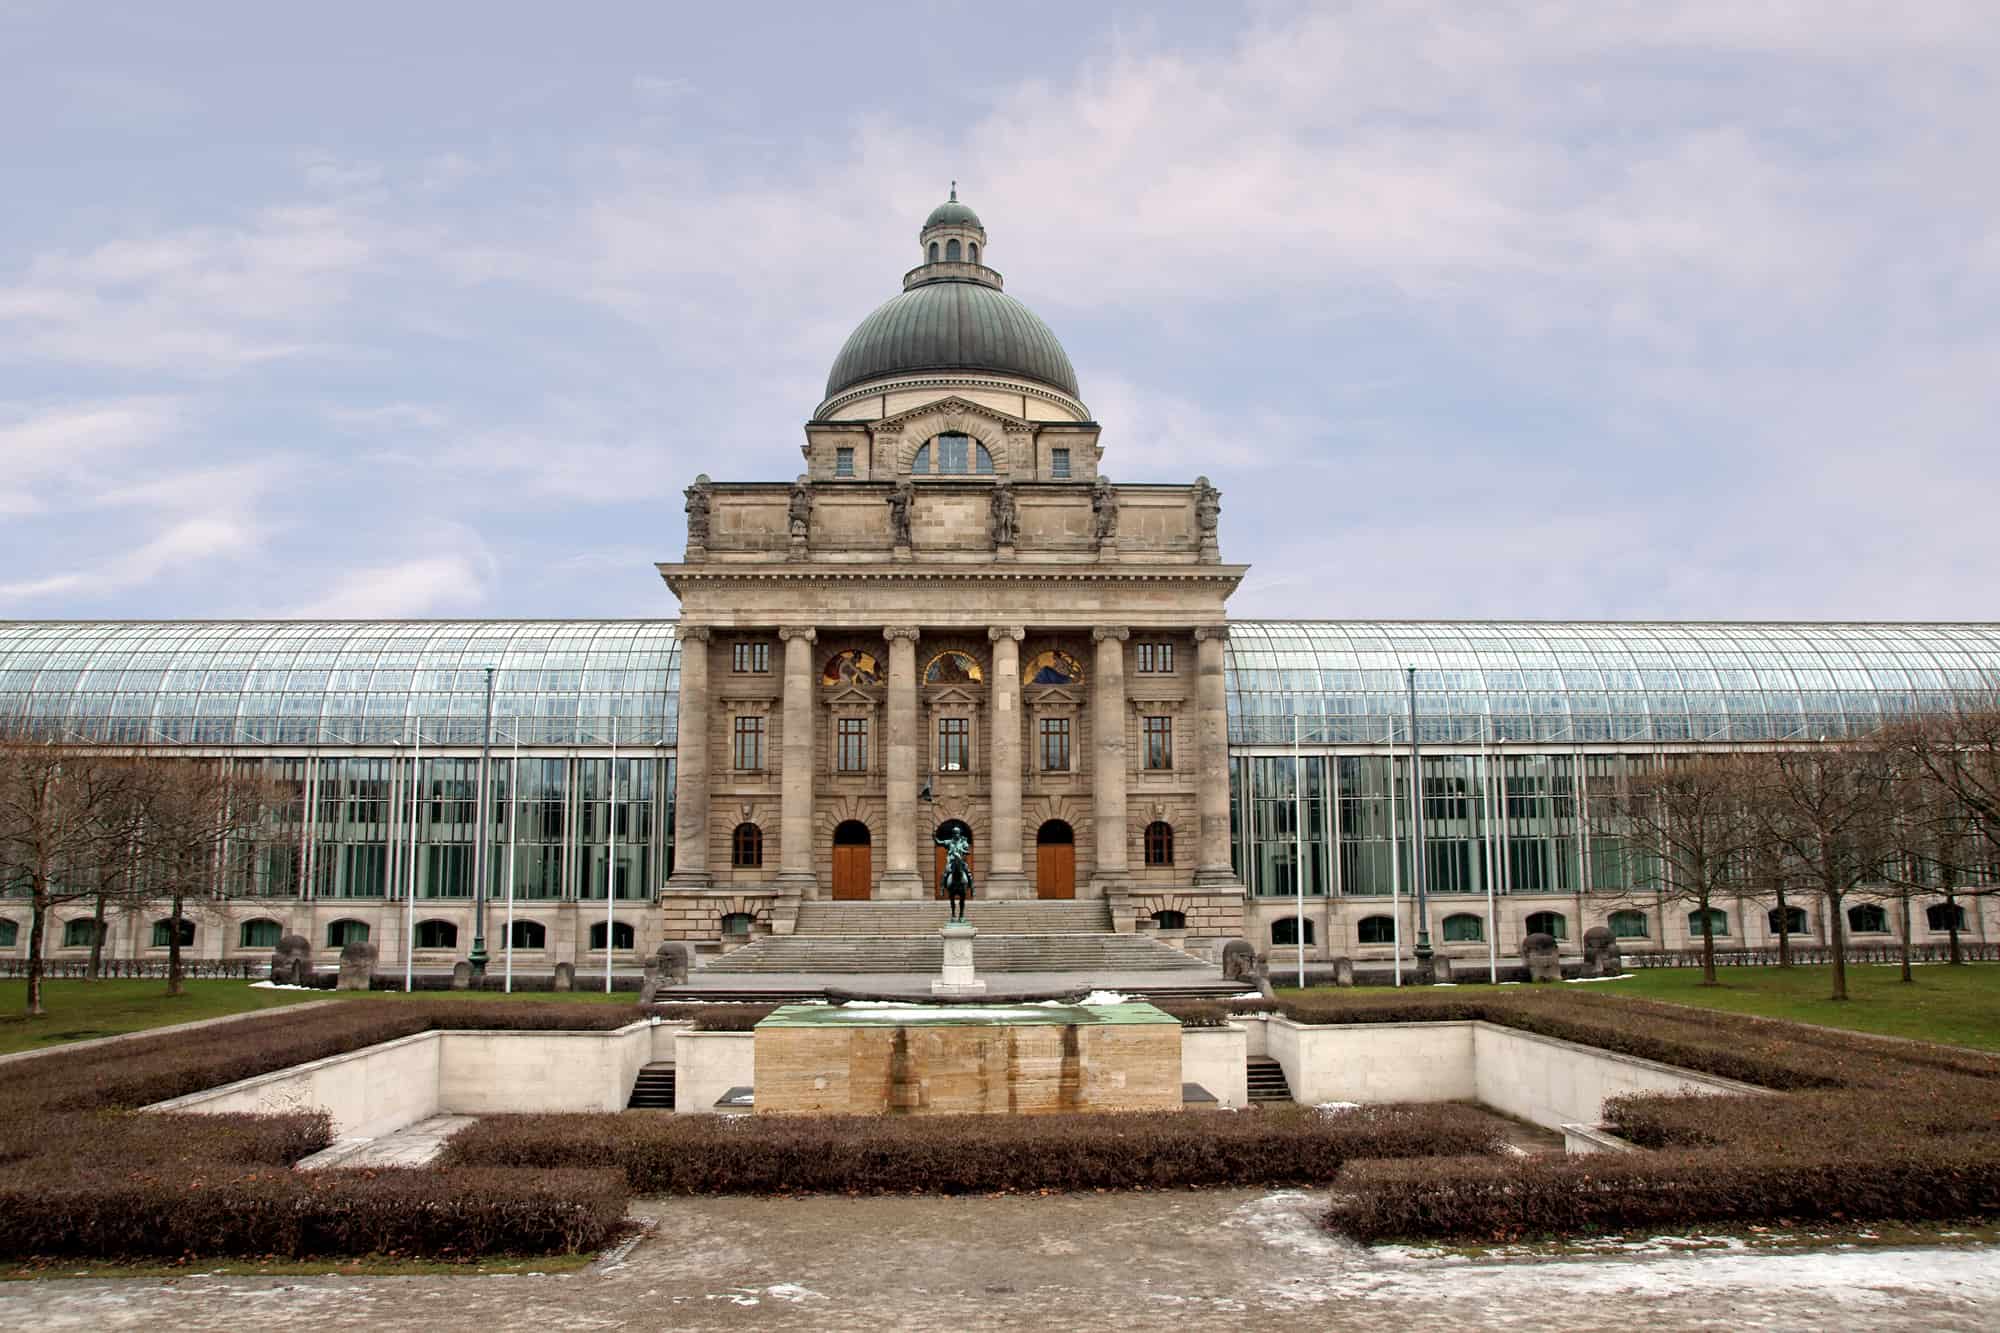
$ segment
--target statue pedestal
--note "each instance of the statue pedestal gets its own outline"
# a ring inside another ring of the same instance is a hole
[[[931,991],[935,996],[983,996],[986,992],[986,984],[975,976],[973,941],[978,932],[970,923],[950,923],[940,931],[943,942],[943,965],[941,978],[932,982]]]

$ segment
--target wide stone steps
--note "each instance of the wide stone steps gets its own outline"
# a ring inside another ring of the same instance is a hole
[[[1293,1098],[1282,1066],[1274,1059],[1266,1057],[1250,1057],[1247,1062],[1247,1094],[1250,1102],[1291,1102]]]
[[[918,935],[857,938],[794,935],[765,937],[726,954],[702,969],[702,974],[777,974],[941,973],[943,942],[934,934],[927,938]],[[1213,972],[1212,965],[1151,939],[1113,934],[990,935],[982,931],[975,943],[975,964],[978,972]]]
[[[848,937],[933,936],[949,921],[947,902],[819,902],[800,903],[795,935]],[[1101,900],[1077,902],[1001,901],[968,903],[967,920],[985,935],[1040,935],[1109,933],[1113,929],[1108,906]]]
[[[676,1067],[669,1063],[655,1063],[641,1067],[628,1102],[628,1109],[674,1109],[676,1090]]]

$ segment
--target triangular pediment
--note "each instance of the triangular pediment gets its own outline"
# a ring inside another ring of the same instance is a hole
[[[978,695],[962,686],[954,685],[928,687],[926,693],[931,704],[962,704],[975,706],[981,701]]]
[[[957,395],[948,395],[881,420],[874,429],[881,434],[898,434],[911,421],[941,413],[947,417],[945,430],[959,430],[963,428],[962,417],[975,416],[997,423],[1005,430],[1018,431],[1032,430],[1034,424],[1024,418],[1000,411]],[[949,418],[961,418],[956,423]]]
[[[857,685],[848,682],[828,690],[825,697],[827,703],[832,706],[847,705],[855,705],[873,707],[879,703],[879,696]]]
[[[1080,695],[1069,687],[1058,685],[1039,687],[1029,687],[1028,693],[1033,702],[1040,704],[1062,703],[1080,705],[1083,701]]]

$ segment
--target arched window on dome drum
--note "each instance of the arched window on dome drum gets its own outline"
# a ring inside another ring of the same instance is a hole
[[[936,264],[939,260],[939,245],[935,242],[930,242],[928,249],[928,261]]]
[[[934,462],[936,475],[994,475],[995,469],[991,455],[984,445],[963,433],[945,433],[920,446],[913,458],[911,468],[912,475],[933,475]]]
[[[945,256],[947,262],[958,262],[961,257],[960,241],[952,239],[947,242]]]
[[[972,243],[968,243],[968,261],[975,264],[980,262],[979,248],[977,242]]]

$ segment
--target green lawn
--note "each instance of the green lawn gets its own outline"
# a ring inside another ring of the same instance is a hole
[[[1830,1001],[1831,967],[1823,966],[1718,968],[1718,987],[1704,988],[1698,968],[1645,970],[1625,979],[1586,987],[1591,992],[1674,1002],[1766,1017],[1807,1022],[1865,1032],[2000,1050],[2000,964],[1924,965],[1914,969],[1915,983],[1903,985],[1897,965],[1848,965],[1848,1001]]]
[[[405,1001],[401,992],[319,992],[254,988],[240,980],[188,980],[182,996],[169,997],[162,979],[54,980],[43,983],[45,1016],[31,1019],[24,1014],[26,983],[18,980],[0,981],[0,1055],[168,1025],[336,997],[354,1001]],[[563,994],[544,992],[416,992],[416,999],[476,999],[497,1002],[547,1000],[636,1005],[638,995],[628,991],[607,996],[600,991],[581,990]]]

